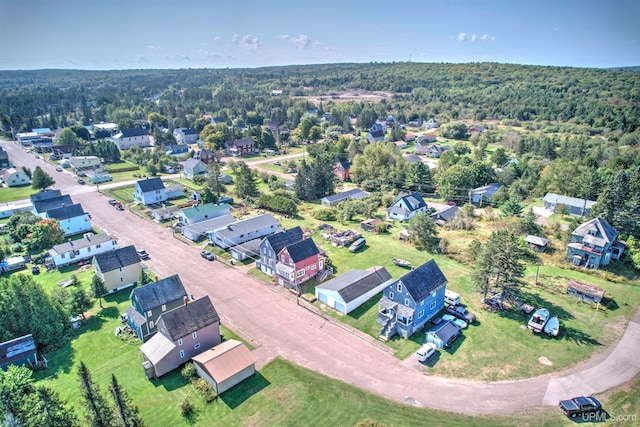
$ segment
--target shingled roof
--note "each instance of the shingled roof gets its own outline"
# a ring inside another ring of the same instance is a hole
[[[57,208],[47,210],[47,217],[59,220],[64,220],[78,217],[84,215],[84,210],[81,204],[73,204],[68,206],[64,206]]]
[[[305,239],[287,246],[284,250],[288,252],[291,258],[294,263],[304,260],[319,253],[319,250],[316,245],[312,239]]]
[[[273,234],[266,237],[265,238],[269,243],[276,254],[278,254],[282,249],[288,245],[295,243],[302,240],[303,236],[303,232],[300,226],[296,226],[296,227]]]
[[[593,236],[603,239],[605,243],[613,243],[618,235],[618,233],[605,219],[598,217],[579,225],[571,234],[581,236],[585,238]],[[589,232],[596,232],[593,235]]]
[[[140,188],[143,193],[164,189],[164,185],[162,181],[158,176],[153,178],[149,178],[142,180],[137,181],[136,185],[137,184]]]
[[[68,206],[73,204],[71,197],[68,195],[58,195],[60,196],[50,197],[33,201],[34,210],[38,213],[43,213],[53,209],[59,208],[64,206]]]
[[[140,258],[136,250],[134,244],[126,247],[110,251],[95,255],[95,262],[99,267],[100,271],[104,273],[128,266],[140,262]]]
[[[121,136],[119,137],[125,138],[141,136],[149,135],[149,131],[143,128],[128,128],[126,129],[122,129],[120,132]]]
[[[315,288],[337,291],[346,303],[348,303],[365,294],[369,291],[386,282],[392,278],[388,271],[383,267],[374,267],[368,270],[350,270],[341,275],[322,284]]]
[[[168,338],[175,342],[179,339],[199,330],[220,320],[219,316],[211,302],[209,296],[207,296],[169,311],[160,316],[165,325]]]
[[[424,264],[400,278],[391,286],[395,286],[395,283],[401,282],[405,287],[416,303],[420,302],[428,296],[430,292],[447,283],[447,280],[433,259]]]
[[[52,198],[59,197],[61,196],[61,191],[56,189],[57,190],[47,190],[37,193],[31,195],[30,198],[31,202],[34,202]]]
[[[142,311],[148,311],[161,306],[170,302],[182,299],[188,295],[178,275],[177,274],[161,280],[134,289],[132,293],[137,300]]]

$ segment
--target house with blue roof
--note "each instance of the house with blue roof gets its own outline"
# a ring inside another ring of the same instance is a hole
[[[379,305],[377,324],[381,325],[380,338],[386,340],[397,334],[404,338],[408,338],[415,332],[419,330],[444,307],[444,302],[447,280],[433,259],[408,273],[384,289]]]
[[[370,143],[379,142],[383,142],[385,138],[384,128],[383,128],[382,124],[378,123],[376,123],[370,128],[369,132],[366,136],[366,138]]]
[[[493,195],[497,192],[502,185],[498,183],[492,183],[487,185],[477,188],[470,190],[469,195],[471,202],[475,205],[479,206],[483,206],[489,204]]]
[[[597,269],[601,266],[608,265],[612,259],[617,261],[621,257],[625,246],[623,242],[617,240],[618,233],[604,218],[598,217],[582,224],[573,231],[571,237],[571,241],[568,245],[566,258],[575,265]]]
[[[563,205],[566,209],[567,213],[573,216],[590,216],[592,209],[596,202],[590,200],[565,196],[553,193],[547,193],[543,199],[545,209],[555,212]]]

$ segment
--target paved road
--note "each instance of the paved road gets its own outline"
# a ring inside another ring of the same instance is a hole
[[[422,374],[414,358],[402,361],[364,340],[358,338],[343,328],[316,315],[297,303],[295,299],[286,298],[272,286],[258,283],[237,269],[228,267],[218,262],[209,262],[198,256],[199,249],[174,238],[170,230],[151,223],[128,211],[117,211],[107,204],[107,198],[93,189],[74,192],[80,186],[65,177],[59,181],[63,190],[72,194],[74,201],[82,203],[92,214],[95,225],[110,232],[117,237],[121,246],[132,244],[144,247],[150,254],[149,266],[162,277],[179,273],[189,293],[199,297],[206,294],[210,296],[223,322],[253,342],[260,367],[278,355],[300,365],[329,376],[355,385],[386,398],[412,405],[470,414],[488,414],[505,413],[545,405],[555,405],[561,397],[600,392],[630,380],[640,372],[640,313],[631,321],[621,341],[607,354],[584,364],[581,371],[546,375],[524,380],[486,383],[439,378]],[[6,144],[12,160],[24,156]],[[30,157],[23,157],[30,167],[37,161]]]

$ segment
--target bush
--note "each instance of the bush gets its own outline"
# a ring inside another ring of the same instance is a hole
[[[217,396],[217,394],[213,389],[210,384],[203,379],[199,378],[192,382],[193,386],[198,390],[205,402],[209,403],[215,400]]]
[[[336,221],[337,219],[337,210],[334,208],[327,208],[325,209],[321,209],[315,210],[312,214],[314,218],[319,220],[322,221]]]
[[[188,396],[185,396],[182,401],[180,405],[180,408],[182,416],[186,418],[189,418],[193,416],[195,411],[195,407]]]
[[[195,365],[192,363],[188,363],[186,364],[185,364],[181,371],[181,375],[186,379],[190,381],[194,380],[198,378],[197,371]]]
[[[295,201],[288,197],[280,195],[262,194],[256,203],[256,207],[271,210],[271,211],[293,216],[297,214],[297,206]]]
[[[203,185],[206,181],[206,177],[199,175],[198,176],[194,176],[193,179],[194,184],[201,185]]]

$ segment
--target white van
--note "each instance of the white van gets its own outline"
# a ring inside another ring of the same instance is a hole
[[[457,293],[453,291],[446,289],[445,292],[445,302],[449,304],[450,305],[459,305],[460,303],[460,295]]]

